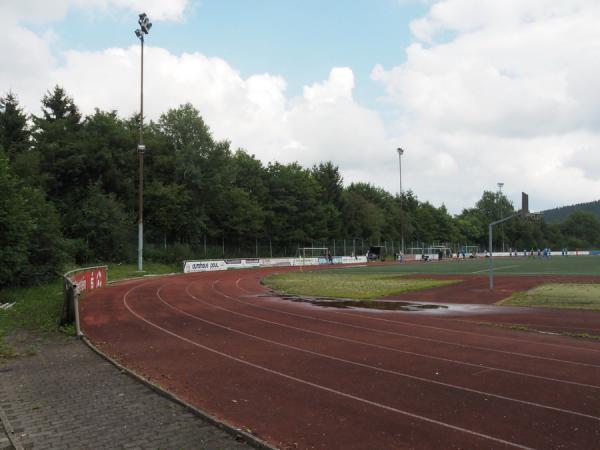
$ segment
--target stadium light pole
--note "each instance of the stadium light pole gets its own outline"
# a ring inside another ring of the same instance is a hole
[[[499,190],[498,199],[500,210],[500,219],[502,219],[503,218],[503,214],[501,202],[502,190],[504,183],[502,182],[498,182],[497,185]],[[503,225],[501,225],[501,229],[502,247],[502,252],[506,251],[505,250],[504,245],[504,240]]]
[[[135,30],[135,35],[140,39],[141,49],[140,89],[140,110],[139,133],[139,142],[137,147],[139,162],[139,198],[138,229],[138,271],[143,271],[143,196],[144,180],[143,175],[145,146],[143,140],[143,120],[144,116],[143,109],[143,85],[144,63],[144,35],[148,34],[152,26],[146,13],[140,13],[138,21],[140,28]]]
[[[402,187],[402,166],[401,161],[403,153],[404,155],[404,150],[398,146],[397,151],[399,159],[399,193],[401,212],[402,216],[402,204],[403,200],[402,198],[403,194]],[[402,254],[404,254],[404,244],[403,227],[401,222],[401,244]]]

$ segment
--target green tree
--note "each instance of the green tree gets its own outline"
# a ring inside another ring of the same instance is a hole
[[[340,237],[342,230],[342,214],[343,204],[342,200],[343,186],[343,179],[338,168],[329,161],[312,167],[312,175],[316,181],[319,187],[318,199],[323,206],[326,219],[327,235],[326,237],[330,239]]]
[[[171,110],[161,116],[158,125],[168,144],[175,163],[175,182],[192,185],[198,189],[202,188],[204,160],[214,147],[214,143],[209,129],[200,115],[198,110],[188,103]]]
[[[60,217],[53,204],[47,201],[42,191],[34,187],[23,187],[23,196],[27,199],[26,208],[29,218],[30,231],[27,255],[27,261],[20,273],[19,279],[21,284],[31,284],[51,280],[57,276],[69,258],[65,241],[62,234]]]
[[[136,136],[128,129],[127,124],[118,118],[116,111],[105,112],[96,109],[93,115],[86,117],[82,124],[73,148],[78,159],[71,159],[82,164],[81,170],[73,170],[74,198],[86,197],[88,185],[99,183],[105,193],[113,193],[130,211],[135,209],[137,197],[137,165]]]
[[[72,208],[67,215],[65,225],[70,237],[78,240],[81,246],[77,257],[79,262],[96,261],[125,261],[128,255],[132,254],[133,238],[132,216],[124,210],[123,206],[112,193],[106,194],[102,191],[101,184],[97,183],[89,187],[88,195],[78,203],[77,207]]]
[[[8,163],[8,159],[0,148],[0,192],[3,192],[0,196],[0,287],[6,286],[14,282],[15,276],[22,271],[27,262],[29,241],[33,228],[28,211],[27,204],[17,180],[11,172]]]
[[[596,248],[600,246],[600,221],[593,213],[585,211],[575,211],[561,224],[560,228],[567,241],[569,247],[574,248]]]
[[[233,156],[233,161],[235,165],[235,185],[248,193],[259,202],[264,204],[267,198],[268,191],[266,183],[267,172],[261,161],[254,156],[249,154],[243,150],[238,149]]]
[[[60,229],[60,222],[54,207],[45,200],[43,194],[39,189],[23,185],[12,173],[8,165],[8,160],[2,151],[0,150],[0,213],[0,287],[19,284],[33,284],[44,281],[54,276],[61,269],[66,257],[63,240]]]
[[[81,125],[81,116],[74,102],[61,87],[57,86],[52,91],[48,91],[42,100],[42,117],[33,116],[35,146],[40,156],[40,169],[42,181],[46,192],[51,201],[56,205],[61,213],[65,212],[73,202],[77,201],[79,190],[87,188],[80,184],[80,179],[86,170],[85,159],[77,147]]]
[[[371,202],[360,192],[352,188],[352,184],[345,192],[345,198],[343,214],[344,220],[344,233],[348,238],[355,239],[353,238],[364,239],[376,243],[380,241],[382,237],[381,231],[385,220],[384,212],[375,204]]]
[[[186,226],[190,221],[187,211],[190,200],[188,195],[183,186],[174,183],[168,184],[164,184],[158,181],[152,181],[146,186],[144,203],[148,213],[146,216],[145,224],[147,228],[149,240],[155,240],[163,241],[165,248],[168,241],[177,241],[182,236],[190,232],[190,230],[185,230]]]
[[[268,212],[266,220],[266,227],[268,235],[281,242],[304,244],[308,244],[311,239],[326,236],[326,219],[323,207],[318,201],[319,187],[309,170],[303,168],[297,163],[286,164],[270,163],[267,170],[267,184],[269,192],[269,197],[267,203]]]
[[[4,148],[12,167],[14,173],[29,184],[35,185],[39,184],[39,153],[32,148],[31,136],[31,132],[27,117],[23,112],[18,102],[16,95],[10,92],[5,96],[0,99],[0,147]]]
[[[30,131],[28,125],[27,116],[23,113],[22,109],[19,105],[16,95],[10,92],[3,97],[0,97],[0,147],[3,147],[10,161],[14,162],[17,156],[29,150],[30,146]]]

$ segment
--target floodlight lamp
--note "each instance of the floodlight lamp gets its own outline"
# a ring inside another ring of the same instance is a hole
[[[145,20],[148,18],[147,17],[146,13],[141,13],[140,15],[139,13],[139,18],[138,23],[142,24],[141,23]]]
[[[399,155],[403,155],[404,151],[403,149],[399,147],[397,150],[397,151]]]
[[[135,34],[138,38],[143,39],[143,35],[141,31],[138,29],[136,29],[135,32]]]

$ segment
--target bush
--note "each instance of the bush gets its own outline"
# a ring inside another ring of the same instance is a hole
[[[0,288],[13,285],[34,285],[52,278],[59,272],[66,259],[58,214],[53,205],[46,201],[42,192],[36,188],[23,186],[13,175],[2,152],[0,151],[0,228]]]
[[[177,244],[168,245],[166,249],[165,246],[149,244],[144,247],[144,258],[150,261],[171,264],[181,264],[183,261],[198,258],[198,254],[188,244],[176,243]]]

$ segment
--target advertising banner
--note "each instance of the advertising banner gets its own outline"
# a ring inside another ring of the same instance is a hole
[[[259,265],[262,267],[285,267],[298,264],[295,264],[296,259],[284,258],[261,258],[259,261]]]
[[[259,259],[229,259],[224,261],[227,269],[237,269],[248,268],[259,267]]]
[[[184,273],[198,272],[215,271],[234,269],[239,269],[259,267],[259,259],[228,259],[224,260],[212,260],[190,261],[186,261],[184,267]]]
[[[263,267],[278,267],[301,266],[311,266],[329,264],[326,258],[311,257],[313,258],[282,258],[240,259],[210,260],[186,261],[184,267],[184,273],[214,271],[236,269],[241,269]],[[343,257],[337,256],[333,258],[333,264],[346,264],[367,263],[366,256],[348,257]]]
[[[349,264],[364,263],[368,262],[366,256],[357,256],[353,257],[349,256],[345,256],[341,257],[341,263],[344,264]],[[334,257],[334,262],[336,262],[336,260]]]
[[[213,271],[226,270],[227,268],[224,260],[206,260],[204,261],[186,261],[184,268],[184,273],[199,272]]]
[[[96,268],[77,272],[70,277],[75,286],[77,293],[94,290],[104,286],[107,280],[106,273],[106,268]]]

